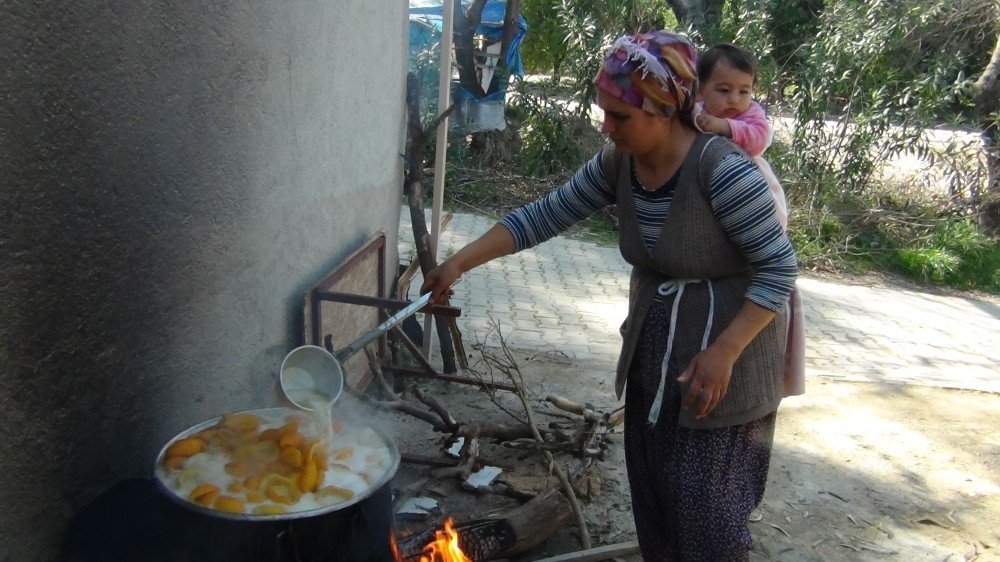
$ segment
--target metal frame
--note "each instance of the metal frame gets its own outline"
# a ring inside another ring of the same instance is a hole
[[[385,263],[386,235],[381,233],[327,276],[310,291],[309,298],[311,307],[312,327],[311,341],[313,345],[327,348],[332,352],[337,351],[326,345],[322,327],[322,302],[332,302],[377,308],[381,320],[388,318],[387,314],[406,307],[411,301],[386,298]],[[386,336],[379,337],[379,355],[387,361],[381,365],[383,371],[401,375],[418,377],[516,392],[514,385],[502,383],[490,383],[474,379],[440,373],[432,366],[424,352],[397,326],[392,329],[420,365],[421,369],[406,368],[390,364]],[[378,288],[378,298],[330,290],[352,270],[377,252]],[[456,317],[461,316],[461,308],[441,305],[429,305],[422,311],[435,316]],[[372,381],[370,373],[359,381],[358,388],[363,390]]]

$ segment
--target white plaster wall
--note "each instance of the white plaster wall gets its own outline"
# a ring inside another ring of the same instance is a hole
[[[9,0],[0,4],[0,415],[0,560],[50,559],[66,521],[76,508],[122,478],[149,475],[154,456],[163,442],[181,429],[225,411],[274,405],[272,376],[285,352],[299,343],[301,292],[380,229],[389,232],[390,273],[399,215],[406,55],[406,2],[345,0],[278,2],[257,0],[72,2]]]

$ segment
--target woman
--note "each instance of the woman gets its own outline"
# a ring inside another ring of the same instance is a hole
[[[570,181],[542,199],[515,211],[428,274],[421,291],[440,299],[460,274],[490,260],[538,244],[604,206],[617,204],[622,255],[633,267],[628,318],[622,327],[623,343],[615,387],[620,398],[627,381],[625,447],[637,534],[644,560],[721,561],[747,560],[752,544],[747,518],[764,493],[777,407],[781,397],[785,326],[784,303],[795,282],[795,254],[777,219],[766,181],[745,154],[726,139],[697,133],[690,120],[695,84],[695,50],[684,37],[662,31],[620,39],[613,45],[595,80],[598,105],[605,111],[603,130],[614,143],[581,167]]]

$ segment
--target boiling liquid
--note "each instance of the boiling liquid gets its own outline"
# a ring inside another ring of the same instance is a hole
[[[391,450],[380,435],[369,427],[358,428],[348,425],[334,433],[331,421],[320,421],[320,427],[324,432],[323,440],[329,435],[333,438],[327,447],[328,465],[318,487],[334,486],[349,491],[356,497],[369,491],[376,482],[383,478],[393,461]],[[228,473],[224,467],[236,459],[230,450],[210,440],[209,449],[188,458],[180,469],[170,469],[162,464],[157,468],[158,478],[179,498],[189,500],[193,489],[202,484],[212,484],[218,487],[223,495],[230,495],[242,501],[246,499],[243,491],[232,491],[228,487],[245,479]],[[289,409],[253,412],[261,422],[255,433],[259,436],[263,431],[285,427],[291,421],[305,417],[302,413]],[[313,493],[303,493],[299,502],[285,507],[291,512],[297,512],[329,506],[345,501],[343,497],[333,494],[320,497]],[[310,418],[331,417],[330,403],[321,394],[302,397],[316,405]],[[246,514],[261,505],[274,505],[268,498],[261,503],[246,502]],[[303,428],[304,435],[310,435],[309,429]],[[309,423],[308,418],[302,420],[305,425]],[[263,474],[255,474],[261,479]],[[313,437],[320,437],[316,432]]]
[[[321,440],[325,445],[329,445],[333,438],[332,421],[332,413],[333,397],[319,390],[317,382],[311,374],[303,369],[296,367],[288,367],[283,374],[283,389],[287,397],[296,405],[312,411],[313,419],[319,430]]]
[[[333,440],[332,417],[332,397],[317,390],[300,388],[285,391],[289,397],[295,403],[305,407],[312,412],[313,421],[318,429],[321,442],[328,447]]]

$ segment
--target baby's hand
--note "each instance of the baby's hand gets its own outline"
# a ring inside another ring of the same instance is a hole
[[[704,112],[701,112],[696,118],[697,125],[705,132],[713,133],[725,136],[729,136],[731,133],[730,128],[726,120],[715,117]]]

